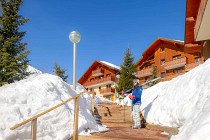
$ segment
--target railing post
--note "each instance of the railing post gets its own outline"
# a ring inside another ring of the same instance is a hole
[[[37,126],[37,118],[31,121],[31,140],[36,140]]]
[[[95,95],[93,91],[92,96],[92,113],[94,113],[95,100]]]
[[[74,119],[73,134],[73,140],[78,140],[78,118],[79,104],[79,97],[75,98],[74,115]]]

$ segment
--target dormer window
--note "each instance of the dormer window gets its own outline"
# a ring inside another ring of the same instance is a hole
[[[201,58],[197,57],[196,59],[195,57],[195,62],[199,62],[203,60]]]
[[[165,61],[165,59],[162,59],[161,61],[161,65],[164,65]]]
[[[163,47],[161,47],[161,52],[165,52],[165,48]]]

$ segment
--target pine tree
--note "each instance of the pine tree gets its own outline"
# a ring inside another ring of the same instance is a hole
[[[65,75],[66,70],[65,69],[61,69],[60,66],[58,66],[55,62],[54,69],[54,73],[61,78],[66,82],[67,82],[68,75]]]
[[[153,66],[152,76],[150,78],[151,80],[157,78],[158,77],[157,74],[157,67],[155,66]],[[155,81],[150,83],[149,84],[150,87],[158,83],[158,81]]]
[[[118,82],[118,86],[116,87],[117,91],[118,92],[122,91],[124,89],[129,89],[133,87],[133,79],[135,79],[135,75],[134,75],[136,72],[134,61],[134,56],[133,58],[129,48],[126,51],[124,58],[124,62],[123,63],[120,67],[120,77]]]
[[[21,3],[22,5],[22,0],[0,0],[1,9],[0,22],[1,20],[0,27],[0,86],[4,85],[5,84],[20,80],[26,77],[29,73],[26,71],[28,64],[29,61],[27,57],[30,51],[27,51],[25,47],[28,43],[23,43],[21,42],[26,32],[19,31],[19,26],[23,25],[29,20],[26,18],[24,18],[20,15],[18,13],[20,9]]]

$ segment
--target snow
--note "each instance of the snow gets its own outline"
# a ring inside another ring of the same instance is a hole
[[[28,72],[30,72],[32,74],[41,74],[42,72],[41,71],[36,69],[33,67],[29,65],[28,64],[27,71]]]
[[[115,69],[120,70],[120,67],[108,62],[104,61],[100,61],[100,62],[105,64]]]
[[[171,81],[161,82],[150,88],[143,90],[141,109],[146,120],[149,123],[172,127],[178,127],[180,132],[176,135],[171,137],[172,140],[196,140],[200,139],[205,140],[210,139],[210,69],[210,59],[204,63],[184,74],[172,79]],[[72,90],[70,85],[66,83],[60,78],[49,74],[38,73],[34,75],[27,78],[27,79],[0,87],[0,139],[4,140],[23,139],[30,139],[30,123],[27,124],[13,131],[8,128],[39,113],[83,91],[84,89],[81,85],[77,85],[77,91]],[[61,106],[53,111],[46,114],[38,119],[38,134],[37,132],[38,139],[48,140],[53,139],[60,140],[64,140],[72,136],[74,104],[72,100],[66,105]],[[107,129],[103,126],[97,125],[91,113],[91,94],[86,93],[80,97],[79,104],[79,133],[84,135],[90,135],[91,132],[98,131],[103,131]],[[119,104],[131,105],[129,98],[127,96],[122,100],[116,100],[115,102]],[[97,96],[96,102],[108,102],[108,101]],[[84,131],[86,128],[87,132]]]
[[[26,139],[30,139],[31,126],[30,122],[20,127],[15,130],[10,130],[10,127],[25,120],[54,106],[78,94],[85,90],[81,85],[77,85],[77,91],[72,90],[70,85],[66,83],[60,78],[56,76],[49,74],[43,74],[35,69],[29,66],[29,71],[33,71],[37,73],[24,80],[10,84],[0,87],[0,127],[0,140],[10,140],[19,139],[21,140]],[[38,118],[37,139],[50,140],[50,139],[63,140],[70,138],[73,134],[73,128],[74,106],[74,101],[70,101],[69,103],[58,108]],[[106,127],[96,124],[95,120],[92,115],[91,110],[91,95],[88,93],[84,93],[79,99],[79,131],[80,135],[90,135],[91,132],[103,131],[108,129]],[[108,101],[100,97],[97,97],[97,102],[106,102]],[[85,132],[85,129],[89,131]]]
[[[184,41],[182,40],[173,40],[179,42],[184,43]]]
[[[178,135],[172,136],[171,140],[198,140],[200,139],[205,140],[210,139],[210,58],[205,63],[193,69],[188,72],[173,79],[171,81],[161,82],[150,88],[143,90],[142,97],[142,102],[141,109],[146,120],[149,123],[172,127],[178,127],[179,131]],[[130,106],[130,102],[128,98],[125,98],[124,102],[128,103]]]

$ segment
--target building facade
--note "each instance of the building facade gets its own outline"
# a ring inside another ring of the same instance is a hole
[[[120,69],[121,68],[113,64],[103,61],[99,61],[95,60],[92,64],[87,70],[81,77],[78,81],[79,83],[85,87],[87,91],[94,92],[95,94],[105,98],[109,100],[114,101],[116,98],[116,89],[115,91],[116,84],[117,78],[116,80],[116,75],[119,74]]]
[[[184,42],[185,46],[185,52],[188,53],[193,53],[198,51],[201,50],[201,53],[205,60],[209,58],[210,58],[210,0],[186,0],[186,13],[185,32],[185,38]]]
[[[150,78],[153,74],[154,67],[156,67],[157,71],[157,77],[161,77],[161,81],[166,81],[185,73],[186,72],[202,63],[203,63],[203,59],[201,55],[201,50],[200,52],[186,53],[184,51],[184,43],[180,41],[171,40],[163,38],[158,38],[143,52],[142,57],[136,64],[137,72],[136,77],[138,77],[142,83],[143,82],[144,82],[150,79]]]

